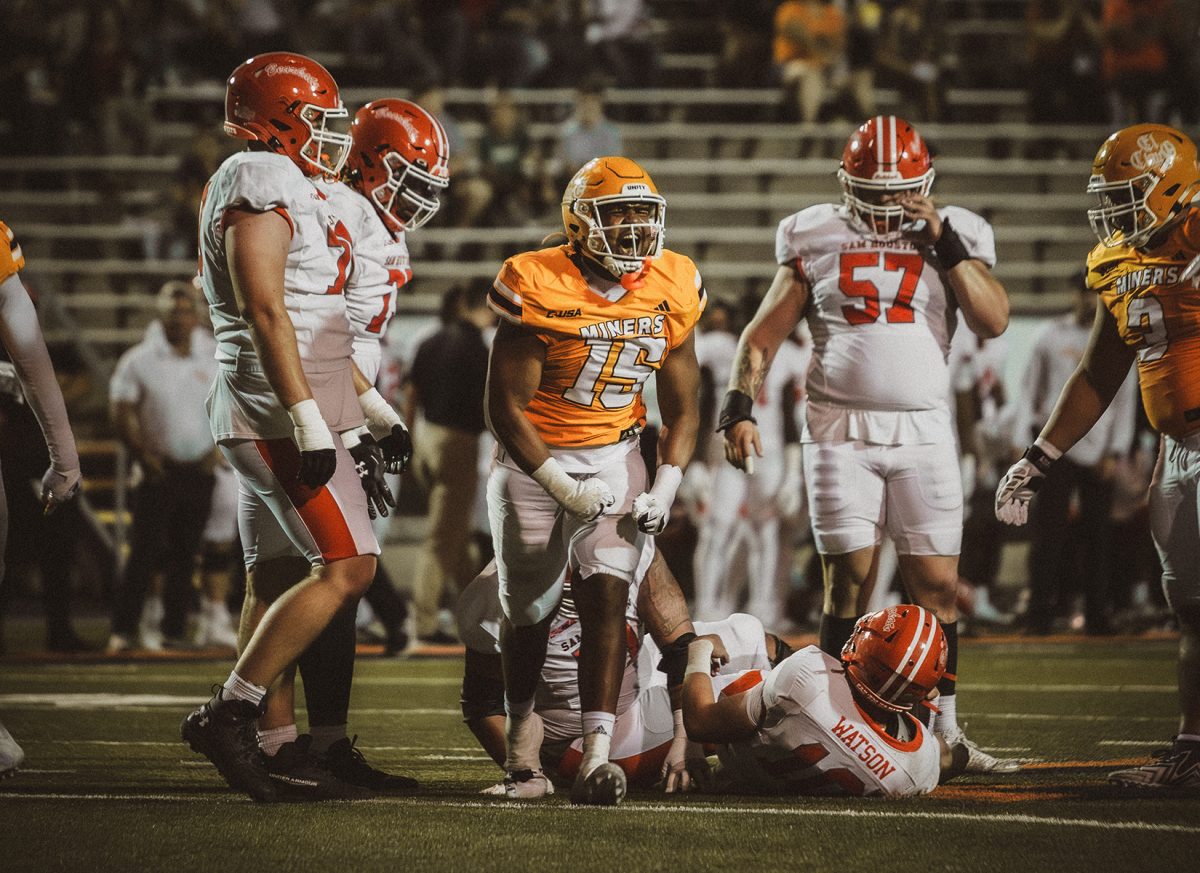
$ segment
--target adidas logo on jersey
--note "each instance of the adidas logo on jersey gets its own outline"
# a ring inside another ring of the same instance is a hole
[[[655,308],[655,310],[660,312],[669,313],[671,310],[667,302],[665,300],[658,304]]]

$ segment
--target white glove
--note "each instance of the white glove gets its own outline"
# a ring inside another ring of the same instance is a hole
[[[664,785],[665,793],[684,793],[695,788],[706,787],[711,779],[711,770],[701,744],[688,740],[683,722],[683,713],[681,709],[674,711],[674,736],[660,772]]]
[[[703,515],[709,505],[712,491],[713,475],[712,471],[705,463],[697,461],[689,465],[684,474],[677,498],[687,506],[691,514],[697,518]]]
[[[1043,483],[1046,474],[1053,463],[1063,453],[1040,437],[1026,452],[1002,477],[997,488],[995,502],[995,512],[997,519],[1006,524],[1018,526],[1026,523],[1028,519],[1028,506],[1033,496]]]
[[[804,489],[802,466],[802,450],[800,444],[788,444],[784,450],[785,469],[782,482],[774,498],[777,511],[783,518],[792,518],[798,515],[803,504]]]
[[[585,521],[594,520],[614,504],[615,498],[611,489],[607,483],[596,477],[581,480],[577,480],[566,474],[555,459],[550,458],[530,476],[540,485],[568,512],[574,516]]]
[[[657,468],[655,483],[650,490],[639,495],[633,501],[632,514],[642,532],[653,535],[659,535],[664,530],[669,519],[671,507],[682,479],[682,471],[678,466],[663,464]]]
[[[77,469],[65,472],[60,472],[51,467],[43,474],[41,498],[44,514],[48,515],[55,511],[60,505],[69,501],[75,496],[81,486],[81,471]]]

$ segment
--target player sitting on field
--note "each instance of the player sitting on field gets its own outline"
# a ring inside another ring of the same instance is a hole
[[[901,605],[860,617],[838,660],[813,645],[793,653],[766,673],[750,671],[738,676],[709,676],[714,647],[708,638],[699,638],[690,645],[683,692],[684,723],[690,740],[719,744],[719,782],[731,788],[768,794],[875,796],[901,797],[929,793],[941,778],[963,771],[970,752],[960,743],[952,749],[918,722],[908,710],[934,693],[947,665],[946,639],[933,613],[915,605]]]
[[[612,740],[612,759],[634,786],[649,787],[663,780],[666,792],[685,791],[708,778],[709,770],[702,747],[685,739],[678,699],[688,644],[698,634],[719,635],[713,661],[722,663],[721,671],[738,675],[747,670],[765,670],[792,651],[774,636],[764,633],[761,623],[750,615],[735,615],[722,622],[690,623],[682,593],[664,560],[649,542],[643,552],[626,607],[628,651]],[[459,631],[466,645],[462,703],[464,720],[494,760],[502,766],[505,758],[503,690],[498,638],[501,613],[498,576],[491,564],[464,590],[457,607]],[[546,658],[535,698],[535,710],[544,731],[541,750],[542,765],[561,780],[574,780],[581,762],[583,748],[577,653],[581,635],[566,579],[567,592],[552,622]],[[483,793],[501,793],[501,785]]]

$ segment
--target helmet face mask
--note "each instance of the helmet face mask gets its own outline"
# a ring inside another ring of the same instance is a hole
[[[594,159],[583,166],[568,183],[562,201],[563,230],[574,249],[615,280],[630,283],[638,281],[648,262],[662,255],[665,236],[666,202],[647,173],[634,161],[620,156],[607,156]]]
[[[935,175],[927,146],[915,128],[897,116],[876,116],[857,128],[847,142],[837,176],[843,192],[843,202],[851,225],[860,233],[878,243],[899,240],[908,226],[903,208],[899,203],[889,202],[895,195],[911,192],[923,197],[929,196]]]
[[[847,679],[857,695],[875,708],[891,712],[904,712],[929,696],[945,672],[947,661],[946,639],[935,616],[920,606],[900,605],[861,617],[841,653]]]
[[[1095,236],[1104,247],[1128,246],[1140,247],[1179,217],[1200,189],[1200,173],[1196,165],[1196,147],[1186,136],[1171,128],[1161,125],[1142,124],[1118,131],[1106,140],[1095,157],[1086,191],[1096,196],[1097,204],[1086,212]]]
[[[424,225],[437,213],[441,205],[439,194],[450,184],[448,179],[436,176],[411,163],[398,152],[390,151],[382,159],[388,174],[387,181],[370,191],[370,198],[384,215],[398,223],[398,229],[414,230]]]
[[[348,114],[341,101],[336,83],[324,67],[309,57],[287,52],[273,52],[252,57],[233,71],[227,83],[224,130],[227,135],[260,143],[272,151],[287,157],[308,176],[322,175],[336,178],[347,156],[350,138],[344,127]]]

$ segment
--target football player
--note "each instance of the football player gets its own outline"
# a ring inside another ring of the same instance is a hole
[[[646,172],[633,160],[609,155],[586,163],[568,184],[561,207],[567,244],[514,256],[506,261],[490,292],[489,303],[501,319],[492,347],[485,410],[499,445],[487,492],[504,615],[501,633],[504,665],[508,786],[513,796],[537,796],[550,788],[539,764],[540,735],[530,717],[552,617],[561,595],[562,570],[569,565],[581,578],[573,593],[581,624],[580,681],[585,752],[572,793],[573,802],[615,804],[625,795],[624,771],[608,762],[623,662],[625,602],[646,537],[662,532],[696,439],[698,374],[692,330],[707,301],[700,275],[690,259],[663,248],[665,201]],[[641,386],[654,374],[663,423],[654,485],[647,488],[645,466],[638,451],[638,435],[646,422]]]
[[[392,411],[374,387],[381,366],[380,341],[396,308],[396,295],[412,275],[405,234],[425,224],[439,209],[438,195],[449,183],[446,137],[440,123],[416,104],[404,100],[384,99],[371,102],[356,113],[351,129],[350,153],[344,170],[345,183],[329,178],[314,181],[353,242],[353,266],[343,292],[354,335],[353,353],[362,404],[378,406],[382,418]],[[406,792],[418,787],[416,781],[370,767],[346,734],[356,642],[355,609],[345,606],[299,660],[309,718],[308,750],[339,780],[378,792]],[[258,725],[260,740],[269,754],[298,739],[290,681],[270,695],[269,707]],[[411,441],[404,423],[395,419],[389,432],[375,432],[383,445],[393,440],[402,446],[390,470],[401,473],[411,451]],[[373,441],[371,430],[365,425],[339,435],[348,448]],[[381,484],[369,509],[386,516],[394,502],[387,485]],[[292,578],[298,583],[308,569],[300,557]],[[283,760],[294,765],[298,758],[288,753]]]
[[[957,567],[962,535],[963,501],[950,398],[947,354],[958,315],[977,336],[995,337],[1005,330],[1009,318],[1005,288],[990,274],[996,255],[992,228],[982,217],[954,206],[936,208],[929,194],[935,174],[928,146],[914,127],[896,116],[876,116],[859,127],[847,141],[838,175],[843,193],[842,203],[810,207],[781,221],[776,238],[777,274],[754,318],[743,332],[718,427],[725,431],[727,460],[738,468],[762,454],[760,434],[754,420],[754,402],[780,345],[801,318],[807,318],[814,341],[813,362],[808,372],[806,419],[802,434],[804,477],[816,544],[824,565],[825,596],[820,641],[826,654],[837,655],[866,606],[876,579],[881,537],[886,533],[897,545],[901,576],[910,598],[937,616],[947,637],[949,657],[934,728],[951,746],[966,742],[973,772],[1012,772],[1018,763],[995,759],[968,741],[957,724],[954,685],[957,662]]]
[[[312,179],[338,175],[346,156],[350,136],[333,128],[347,116],[333,78],[317,61],[295,53],[277,52],[255,56],[236,68],[227,83],[224,132],[248,142],[248,149],[225,160],[205,188],[200,217],[200,282],[210,305],[220,367],[208,400],[214,439],[238,475],[242,496],[239,518],[255,613],[233,672],[209,702],[186,717],[180,729],[184,740],[214,763],[230,785],[263,802],[278,799],[278,785],[295,784],[287,777],[272,779],[254,730],[268,687],[279,680],[340,610],[355,603],[374,576],[378,547],[370,523],[367,491],[381,480],[382,451],[366,439],[351,450],[335,435],[359,429],[365,422],[390,435],[395,414],[383,415],[369,396],[359,399],[351,357],[352,335],[344,292],[353,259],[352,238]],[[293,586],[297,550],[308,566],[304,580]],[[304,759],[307,749],[292,747]]]
[[[1176,741],[1148,764],[1111,773],[1108,779],[1120,785],[1155,791],[1200,788],[1200,289],[1200,212],[1194,204],[1200,188],[1196,146],[1187,136],[1165,125],[1141,124],[1117,131],[1104,142],[1094,160],[1087,190],[1098,198],[1087,214],[1100,243],[1087,256],[1087,285],[1097,294],[1096,315],[1085,355],[1063,390],[1046,426],[1034,443],[1003,477],[996,491],[996,516],[1008,524],[1024,524],[1030,501],[1059,458],[1085,436],[1112,403],[1132,364],[1136,363],[1142,400],[1151,425],[1163,435],[1149,497],[1152,535],[1161,560],[1163,588],[1180,626],[1178,678],[1182,716]]]
[[[690,644],[683,693],[684,721],[690,740],[717,743],[722,780],[739,789],[770,794],[904,797],[928,793],[942,780],[961,771],[970,752],[961,744],[953,750],[921,724],[909,710],[935,692],[947,665],[947,644],[937,618],[921,607],[905,604],[860,617],[838,659],[813,645],[795,652],[764,674],[757,669],[733,676],[709,677],[713,643],[703,636]]]
[[[0,221],[0,340],[11,361],[5,381],[15,378],[17,384],[8,387],[22,396],[32,410],[43,432],[51,462],[42,479],[41,497],[44,512],[48,514],[75,496],[82,484],[78,453],[60,388],[46,347],[34,304],[19,275],[25,264],[24,256],[10,228]],[[0,778],[12,775],[24,761],[24,751],[0,724]],[[0,585],[4,579],[4,559],[8,528],[7,506],[2,479],[0,479]]]
[[[709,770],[703,749],[688,740],[683,729],[680,694],[688,644],[699,635],[708,635],[721,642],[713,657],[722,672],[765,670],[792,651],[780,639],[764,632],[761,622],[749,615],[734,615],[723,621],[692,624],[678,583],[651,541],[647,541],[626,604],[628,650],[611,747],[612,762],[623,770],[630,783],[645,788],[661,781],[666,792],[687,791],[708,781]],[[503,767],[505,753],[504,738],[503,678],[500,661],[499,627],[502,616],[497,575],[494,561],[465,589],[455,609],[459,629],[467,648],[462,691],[463,719],[492,758]],[[543,725],[542,760],[561,780],[575,778],[582,756],[578,663],[580,627],[570,594],[571,577],[564,582],[564,596],[551,625],[546,655],[535,699],[535,716]],[[503,784],[484,790],[485,794],[505,794]]]

